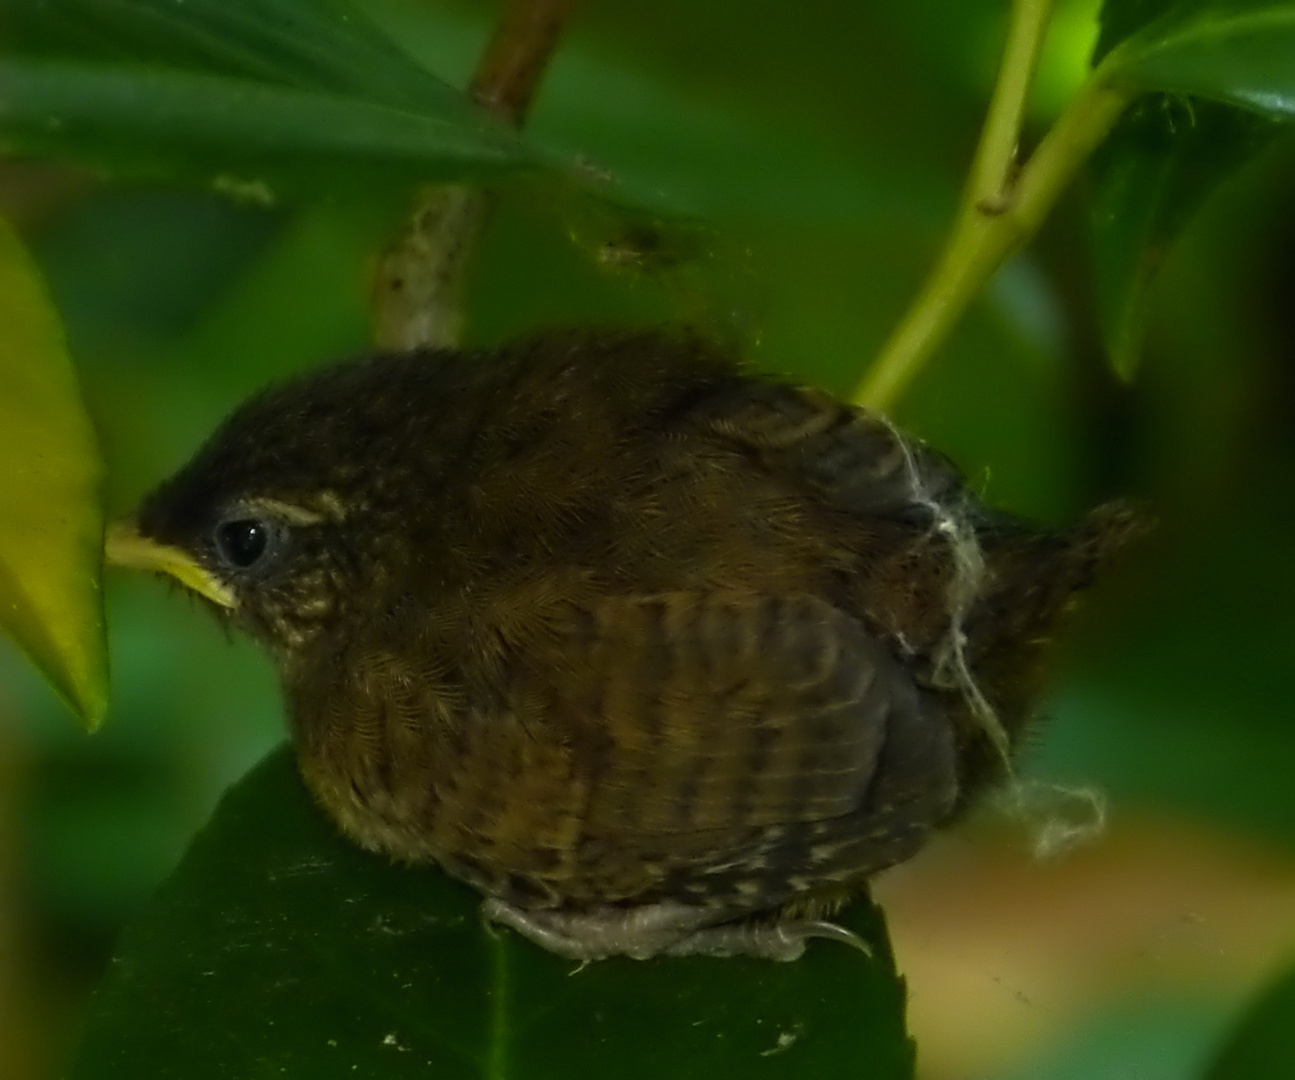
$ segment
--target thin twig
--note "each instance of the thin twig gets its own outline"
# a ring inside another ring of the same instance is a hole
[[[404,232],[381,257],[375,273],[373,299],[375,342],[382,348],[401,350],[458,345],[461,337],[463,317],[463,287],[471,255],[491,208],[491,198],[483,191],[463,185],[438,185],[422,190]],[[482,106],[520,127],[562,32],[574,10],[577,0],[510,0],[478,64],[468,92]]]
[[[460,344],[463,321],[463,288],[470,257],[489,211],[490,201],[483,191],[463,185],[436,185],[420,190],[413,213],[403,232],[379,258],[373,282],[374,341],[380,348],[401,351],[423,348],[450,348]]]
[[[920,371],[997,268],[1035,234],[1063,189],[1132,99],[1134,92],[1110,78],[1107,64],[1097,69],[1016,176],[1014,160],[1027,93],[1046,27],[1052,0],[1014,0],[1009,36],[994,95],[958,215],[937,264],[856,390],[854,402],[879,411],[887,410]]]
[[[522,124],[536,89],[564,29],[575,9],[577,0],[510,0],[480,60],[470,88],[471,97],[491,111],[518,126]]]

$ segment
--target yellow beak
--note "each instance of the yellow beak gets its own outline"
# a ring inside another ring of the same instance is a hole
[[[218,580],[182,549],[157,543],[140,535],[134,519],[124,519],[114,523],[108,528],[105,539],[105,560],[110,565],[170,575],[190,590],[227,609],[237,607],[236,597],[230,588]]]

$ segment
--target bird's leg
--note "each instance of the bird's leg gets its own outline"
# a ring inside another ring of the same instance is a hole
[[[868,946],[851,932],[830,922],[807,920],[772,922],[750,919],[716,924],[716,911],[667,902],[627,908],[604,907],[578,912],[521,909],[494,898],[483,903],[483,914],[489,922],[505,924],[550,952],[583,962],[621,955],[644,960],[660,955],[748,956],[790,962],[803,954],[808,939],[819,937],[848,944],[868,953]]]

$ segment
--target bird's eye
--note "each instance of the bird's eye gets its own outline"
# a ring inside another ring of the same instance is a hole
[[[233,567],[247,570],[264,557],[270,546],[272,535],[272,526],[264,520],[252,518],[244,518],[223,522],[217,528],[215,534],[216,545],[222,558]]]

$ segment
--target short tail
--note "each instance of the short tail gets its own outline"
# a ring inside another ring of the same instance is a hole
[[[983,586],[964,623],[966,658],[986,697],[1001,714],[1009,734],[1013,737],[1040,685],[1053,637],[1081,594],[1121,550],[1150,529],[1152,522],[1142,511],[1127,502],[1111,502],[1097,508],[1072,529],[1053,532],[1034,531],[1022,526],[991,530],[980,534],[987,570]]]
[[[1089,513],[1069,534],[1068,554],[1066,561],[1069,566],[1071,592],[1082,590],[1091,585],[1097,573],[1129,545],[1154,529],[1154,520],[1132,503],[1122,500],[1116,500],[1101,505]]]

